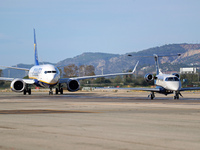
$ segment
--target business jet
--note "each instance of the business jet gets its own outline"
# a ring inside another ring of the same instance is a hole
[[[0,80],[6,81],[10,81],[11,82],[10,87],[14,92],[23,92],[25,96],[27,92],[30,96],[31,94],[31,85],[35,85],[41,87],[46,87],[50,88],[49,95],[53,95],[53,93],[52,88],[58,85],[58,88],[56,88],[56,94],[61,93],[59,94],[63,94],[63,91],[62,84],[66,84],[67,86],[67,90],[71,92],[74,92],[79,90],[80,88],[80,84],[79,80],[89,79],[93,78],[106,77],[121,75],[124,75],[133,74],[136,68],[138,63],[135,66],[135,67],[132,72],[121,73],[109,74],[102,75],[88,76],[79,77],[67,78],[60,78],[60,74],[59,69],[55,66],[50,64],[40,65],[38,60],[38,56],[36,40],[35,28],[34,31],[34,54],[35,64],[32,68],[28,69],[24,68],[10,67],[0,66],[7,68],[16,69],[28,71],[28,75],[29,79],[13,78],[0,77]]]
[[[156,76],[153,76],[155,75],[149,73],[144,76],[144,80],[145,78],[146,82],[150,82],[154,80],[154,84],[157,86],[154,88],[124,88],[123,89],[136,90],[145,91],[149,91],[151,92],[149,96],[147,96],[151,98],[152,99],[156,98],[155,97],[155,93],[158,93],[163,94],[167,96],[169,94],[173,94],[174,92],[174,99],[179,99],[179,95],[182,96],[180,92],[182,91],[199,90],[200,90],[200,87],[196,87],[182,88],[181,87],[180,75],[178,73],[170,74],[166,74],[162,73],[160,69],[159,68],[158,58],[161,57],[168,57],[175,56],[179,56],[182,54],[164,56],[159,56],[155,54],[152,56],[154,57],[155,61],[156,71]],[[145,57],[149,57],[149,56],[143,56]],[[133,55],[129,55],[127,56],[131,56]]]

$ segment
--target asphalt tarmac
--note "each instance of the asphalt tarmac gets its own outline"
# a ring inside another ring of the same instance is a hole
[[[0,92],[0,150],[7,150],[64,150],[69,149],[77,150],[81,149],[90,150],[140,150],[144,149],[153,150],[186,150],[191,149],[196,150],[200,149],[200,92],[185,92],[181,94],[185,97],[173,101],[173,95],[165,96],[157,94],[155,99],[151,100],[147,98],[149,92],[139,92],[99,91],[97,92],[77,92],[71,93],[67,92],[63,95],[57,95],[49,96],[47,92],[38,93],[34,92],[30,95],[23,96],[22,93],[6,92]]]

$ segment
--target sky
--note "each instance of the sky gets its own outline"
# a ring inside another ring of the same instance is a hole
[[[34,55],[33,27],[36,31],[37,45],[39,60],[56,63],[67,58],[71,58],[86,52],[98,52],[118,54],[123,54],[131,52],[135,52],[146,49],[167,44],[180,43],[200,43],[200,0],[16,0],[0,0],[0,65],[11,66],[21,63],[29,64],[33,64],[34,60]]]

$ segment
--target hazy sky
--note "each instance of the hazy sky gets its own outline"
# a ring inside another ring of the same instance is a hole
[[[200,43],[200,0],[0,0],[0,65],[14,65],[20,63],[24,63],[33,64],[33,27],[36,31],[38,53],[40,61],[47,61],[55,63],[64,59],[73,57],[81,54],[84,52],[102,52],[120,54],[147,49],[152,47],[175,43]]]

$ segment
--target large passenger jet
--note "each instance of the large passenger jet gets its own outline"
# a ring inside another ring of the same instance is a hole
[[[30,86],[34,84],[35,85],[41,87],[47,87],[50,89],[49,94],[50,95],[54,94],[53,93],[52,88],[58,85],[58,88],[56,88],[56,94],[61,93],[59,94],[63,94],[63,91],[62,84],[66,84],[67,86],[67,90],[71,92],[78,91],[80,87],[80,83],[79,80],[89,79],[93,78],[106,77],[121,75],[124,75],[133,74],[135,70],[138,63],[136,65],[132,72],[123,73],[107,74],[103,75],[87,76],[80,77],[66,78],[60,78],[60,74],[59,69],[55,66],[50,64],[40,65],[38,59],[37,48],[36,39],[35,28],[34,31],[34,52],[35,64],[31,69],[12,67],[4,67],[6,68],[10,68],[15,69],[24,70],[28,71],[28,75],[29,79],[14,78],[10,78],[0,77],[0,80],[9,81],[11,82],[10,87],[14,92],[23,92],[25,96],[27,92],[30,96],[31,94],[31,90]]]

